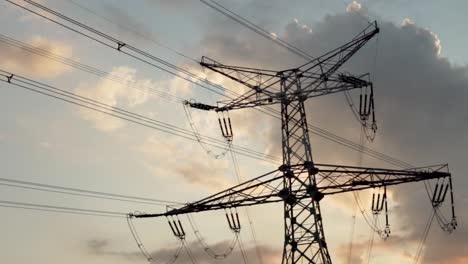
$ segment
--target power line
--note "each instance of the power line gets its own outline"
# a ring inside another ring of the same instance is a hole
[[[178,77],[221,96],[225,96],[226,89],[203,78],[189,71],[168,62],[160,58],[143,51],[95,29],[44,6],[36,2],[28,0],[22,0],[25,2],[50,14],[60,18],[85,31],[82,31],[58,21],[38,12],[9,0],[4,0],[18,7],[34,14],[76,33],[105,46],[111,48],[158,69]],[[88,33],[90,33],[95,34],[93,36]],[[159,64],[164,66],[157,65]]]
[[[273,36],[271,32],[269,32],[258,26],[252,22],[246,19],[215,1],[211,0],[199,0],[204,4],[221,13],[227,16],[236,22],[246,27],[252,31],[262,36],[267,39],[297,55],[298,56],[307,60],[314,59],[310,55],[296,47],[281,39],[276,36]]]
[[[188,56],[177,50],[156,40],[155,39],[144,34],[125,25],[126,24],[119,23],[113,20],[108,17],[101,14],[88,7],[78,3],[76,1],[72,0],[66,0],[75,6],[101,19],[106,21],[111,24],[118,26],[120,28],[122,28],[128,32],[132,33],[140,37],[149,41],[158,46],[168,50],[195,63],[198,64],[197,60],[189,56]]]
[[[14,78],[7,79],[13,74],[5,71],[0,70],[0,76],[7,78],[3,82],[9,83],[18,87],[39,93],[51,97],[73,104],[80,106],[84,108],[115,117],[133,123],[164,132],[173,135],[194,141],[197,141],[196,137],[193,132],[157,120],[133,113],[123,109],[105,104],[98,101],[74,94],[68,91],[40,83],[14,74],[13,73]],[[265,156],[265,154],[242,147],[232,146],[235,152],[242,155],[276,164],[278,164],[279,158],[275,159]],[[217,148],[224,148],[226,142],[206,136],[199,135],[207,141],[206,144]]]
[[[111,200],[138,203],[157,205],[161,206],[183,204],[181,203],[172,201],[132,196],[103,192],[74,188],[54,185],[25,181],[4,178],[0,178],[0,185],[34,190],[72,195],[95,198]]]
[[[179,67],[171,64],[154,56],[133,47],[116,39],[61,14],[33,1],[27,0],[22,0],[41,9],[49,13],[59,17],[71,23],[110,41],[118,47],[116,47],[64,24],[50,18],[23,6],[19,5],[8,0],[4,0],[32,13],[75,32],[113,49],[115,49],[129,56],[160,69],[162,68],[149,61],[130,53],[123,51],[122,48],[126,47],[138,54],[174,69],[185,71]],[[332,133],[319,128],[308,125],[312,134],[318,135],[328,140],[357,151],[363,151],[365,154],[393,165],[401,167],[410,167],[408,164],[401,161],[368,148],[360,149],[357,144],[353,142],[338,136]],[[214,87],[212,88],[205,86],[172,72],[164,70],[185,80],[207,89],[218,94],[233,99],[225,93],[233,94],[233,92],[198,76],[194,76],[194,73],[186,72],[187,75],[192,77],[199,81]],[[268,112],[275,112],[270,108],[265,106],[265,109],[259,109],[257,110],[278,119],[280,118],[277,111],[273,114]],[[218,90],[223,92],[214,91],[213,88]]]
[[[271,34],[254,23],[244,18],[238,14],[228,9],[224,6],[213,0],[199,0],[203,3],[234,20],[250,29],[256,33],[261,35],[301,57],[307,60],[315,59],[312,56],[280,38],[271,36]],[[375,158],[400,167],[412,167],[409,164],[367,148],[361,148],[358,144],[342,138],[320,128],[308,125],[312,133],[323,137],[329,140],[357,151],[362,152]],[[346,99],[350,100],[347,95],[345,92]],[[350,105],[354,105],[351,101]]]
[[[256,235],[255,228],[253,221],[248,208],[245,208],[245,211],[249,225],[251,233],[255,248],[257,257],[260,264],[263,264],[263,260],[261,252],[258,243]],[[242,183],[242,177],[241,177],[239,164],[237,158],[235,154],[231,149],[230,152],[234,168],[234,172],[236,177],[237,183],[240,184]]]
[[[109,217],[116,217],[121,218],[126,217],[126,213],[111,211],[88,209],[70,207],[56,206],[51,205],[30,203],[18,202],[14,201],[0,200],[0,207],[14,208],[32,210],[53,212],[68,213],[72,214],[87,215]]]
[[[53,54],[49,52],[29,45],[5,36],[0,34],[0,41],[39,55],[44,56],[55,61],[63,63],[70,66],[96,75],[102,78],[108,79],[115,82],[123,84],[128,85],[134,88],[157,95],[172,102],[182,103],[185,101],[181,98],[155,89],[151,87],[145,86],[137,82],[130,82],[126,80],[122,77],[111,74],[84,64],[79,63],[69,59]],[[202,144],[206,151],[206,146],[202,142],[204,137],[198,131],[193,129],[194,124],[190,122],[193,132],[196,136],[198,141]],[[256,152],[269,157],[273,159],[277,158],[271,155]],[[230,147],[226,146],[225,151]],[[247,150],[247,147],[242,149]],[[234,148],[240,148],[239,146]]]
[[[264,37],[285,48],[295,54],[307,60],[314,59],[310,55],[294,47],[294,46],[284,41],[277,37],[273,37],[270,33],[239,15],[213,0],[199,0],[203,3],[230,18],[236,22],[248,28],[254,32]],[[410,164],[403,162],[377,152],[370,151],[371,155],[372,156],[389,163],[404,168],[408,168],[415,167]],[[375,222],[372,226],[370,219],[369,221],[367,214],[360,204],[358,194],[353,194],[355,199],[360,209],[360,211],[366,221],[373,231],[380,233],[380,231]],[[358,121],[360,120],[357,114],[354,103],[347,92],[345,92],[345,97],[352,110],[355,117]],[[343,142],[350,143],[350,147],[364,154],[364,148],[362,144],[358,147],[354,142],[345,141]],[[374,232],[372,232],[372,239],[369,246],[368,263],[370,260],[374,237]],[[374,66],[375,68],[377,63],[378,43],[378,38],[376,44],[376,50],[374,58]],[[358,11],[357,13],[365,20],[369,23],[371,22]],[[350,260],[352,252],[352,240],[351,243],[348,259]],[[365,130],[367,138],[373,140],[374,136],[370,134],[369,136]],[[438,220],[444,217],[436,213]],[[344,145],[342,141],[336,143]],[[442,223],[441,227],[445,226]],[[354,223],[353,228],[354,230]]]
[[[238,233],[234,233],[234,238],[230,241],[225,249],[221,251],[223,253],[218,253],[208,246],[208,244],[202,235],[198,226],[195,220],[191,215],[187,215],[187,218],[194,234],[203,249],[207,255],[208,255],[214,259],[224,259],[226,258],[233,252],[235,245],[239,243],[239,237]]]
[[[129,216],[127,216],[127,224],[131,233],[131,234],[139,249],[142,254],[146,259],[149,263],[151,263],[153,259],[152,257],[147,250],[142,241],[132,221],[132,218]]]
[[[32,53],[36,55],[42,56],[48,59],[74,68],[97,76],[118,83],[128,86],[147,93],[155,95],[168,100],[172,102],[182,103],[184,99],[171,94],[149,86],[136,81],[128,81],[125,77],[116,75],[96,68],[53,53],[47,50],[42,49],[38,47],[33,46],[7,36],[0,34],[0,42],[4,43],[22,50]]]
[[[145,86],[137,82],[128,82],[123,77],[114,75],[85,64],[79,63],[70,59],[46,51],[0,34],[0,41],[38,55],[44,56],[50,59],[89,73],[96,75],[100,77],[138,89],[156,95],[173,102],[182,103],[184,99],[147,86]],[[363,152],[371,156],[376,158],[401,167],[410,167],[410,165],[405,164],[401,164],[384,155],[361,146],[357,144],[333,134],[320,128],[309,125],[310,132],[317,135],[346,147],[350,148],[359,152]],[[275,114],[280,114],[275,109],[266,109]],[[269,115],[279,120],[279,116],[270,114]],[[268,113],[263,111],[263,113],[269,114]]]

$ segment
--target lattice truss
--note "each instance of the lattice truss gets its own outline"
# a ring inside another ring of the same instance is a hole
[[[357,89],[369,91],[360,101],[360,119],[366,121],[372,115],[373,128],[377,129],[375,124],[373,84],[367,78],[368,74],[355,76],[339,72],[339,68],[380,31],[376,23],[370,25],[349,42],[297,68],[278,71],[225,65],[203,56],[201,65],[214,71],[249,88],[248,92],[230,101],[221,101],[215,106],[194,102],[186,102],[190,106],[197,109],[220,112],[225,112],[238,109],[277,105],[281,106],[282,164],[278,169],[198,201],[157,214],[140,214],[134,216],[139,218],[156,217],[170,217],[197,212],[234,208],[281,202],[284,206],[285,236],[282,263],[305,263],[330,264],[331,260],[324,234],[320,204],[324,196],[373,188],[384,187],[411,182],[450,178],[443,194],[444,199],[450,184],[450,191],[453,183],[447,165],[433,166],[424,168],[400,170],[320,164],[314,164],[304,103],[307,99]],[[229,143],[232,139],[231,123],[224,120],[219,125]],[[385,198],[386,210],[386,193],[381,200],[374,201],[373,210],[382,211]],[[434,194],[433,203],[442,200],[442,186],[437,197]],[[452,193],[452,221],[454,229],[456,225]]]

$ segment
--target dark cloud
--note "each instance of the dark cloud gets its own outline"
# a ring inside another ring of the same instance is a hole
[[[102,9],[105,14],[106,18],[113,22],[117,27],[120,34],[129,38],[129,39],[133,39],[136,37],[143,38],[147,40],[153,40],[157,38],[153,33],[149,25],[141,22],[127,11],[119,8],[114,5],[104,4]]]
[[[120,257],[135,261],[144,258],[139,251],[131,252],[122,252],[117,250],[113,250],[107,240],[90,240],[87,244],[88,249],[95,255],[106,256]],[[150,255],[153,259],[155,263],[165,262],[174,258],[177,254],[179,252],[176,263],[187,264],[192,263],[187,253],[187,249],[183,248],[180,251],[181,245],[180,243],[175,244],[150,252]],[[265,246],[259,246],[258,249],[254,247],[244,245],[244,253],[246,258],[252,262],[257,262],[258,258],[257,251],[261,252],[261,257],[264,263],[271,263],[275,260],[279,259],[283,251]],[[207,254],[206,249],[198,242],[189,242],[186,246],[190,251],[191,255],[196,259],[197,263],[204,264],[213,263],[215,260],[211,255]],[[226,258],[219,257],[216,261],[216,263],[227,264],[237,264],[243,262],[243,255],[239,249],[238,243],[236,244],[232,253],[229,253]],[[232,245],[232,241],[223,241],[210,246],[210,250],[216,253],[222,253],[229,252],[228,248]]]

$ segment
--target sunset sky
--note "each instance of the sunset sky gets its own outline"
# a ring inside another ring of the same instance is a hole
[[[215,158],[224,150],[203,146],[197,142],[86,109],[0,81],[0,158],[3,171],[0,181],[0,229],[3,237],[0,241],[2,263],[21,264],[26,263],[109,264],[146,263],[131,235],[125,218],[83,215],[4,207],[6,201],[117,212],[165,212],[166,206],[109,200],[7,186],[2,179],[10,179],[175,202],[187,202],[197,200],[236,183],[235,167],[229,154]],[[377,20],[381,32],[343,66],[343,70],[358,74],[369,72],[374,83],[378,129],[375,141],[363,143],[367,147],[416,166],[448,163],[454,180],[455,201],[459,226],[453,234],[445,234],[434,220],[419,263],[429,264],[468,264],[468,209],[468,182],[466,165],[468,145],[468,37],[466,33],[468,2],[461,0],[374,0],[360,1],[338,0],[215,0],[222,5],[315,57],[350,40],[372,21]],[[0,70],[12,73],[191,131],[181,100],[194,100],[211,104],[226,98],[197,85],[197,79],[190,82],[112,49],[44,19],[6,1],[0,1]],[[280,70],[302,65],[304,60],[249,30],[197,0],[40,0],[39,3],[194,74],[239,93],[247,89],[196,64],[205,55],[226,64]],[[385,241],[374,235],[359,211],[352,195],[327,196],[322,202],[325,233],[333,263],[360,264],[414,263],[413,259],[432,209],[421,182],[389,188],[389,210],[392,235]],[[243,227],[241,237],[249,263],[280,263],[284,237],[282,204],[275,204],[248,209],[256,239],[256,244],[245,210],[239,210]],[[281,158],[280,122],[253,109],[230,112],[234,133],[234,145]],[[308,100],[307,105],[308,123],[358,143],[361,136],[360,128],[342,93]],[[145,247],[160,264],[169,259],[179,246],[165,219],[134,220]],[[311,133],[312,148],[316,162],[322,163],[397,168]],[[209,244],[221,251],[234,239],[222,211],[193,215],[201,234]],[[7,44],[6,37],[103,71],[105,77],[114,76],[153,91],[149,93],[128,85],[97,76]],[[278,163],[255,159],[238,153],[241,179],[247,180],[278,168]],[[200,133],[222,140],[215,113],[192,110],[193,122]],[[186,217],[181,217],[187,234],[187,244],[200,264],[215,263],[205,254]],[[218,263],[242,264],[242,256],[237,246],[230,257]],[[369,214],[371,191],[358,193]],[[177,263],[191,263],[183,249]],[[11,0],[21,6],[38,10],[22,0]],[[447,202],[442,211],[449,218]],[[353,235],[353,213],[356,217]],[[359,93],[351,93],[357,101]]]

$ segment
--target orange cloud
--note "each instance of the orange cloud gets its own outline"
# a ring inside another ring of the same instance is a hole
[[[20,74],[40,76],[40,77],[53,78],[70,71],[71,68],[65,65],[48,59],[42,56],[37,55],[13,46],[0,42],[0,55],[2,59],[0,62],[0,67],[5,70]],[[51,53],[66,57],[72,57],[72,47],[69,45],[63,42],[51,40],[40,36],[35,36],[26,42],[30,45],[43,50],[49,53]]]

